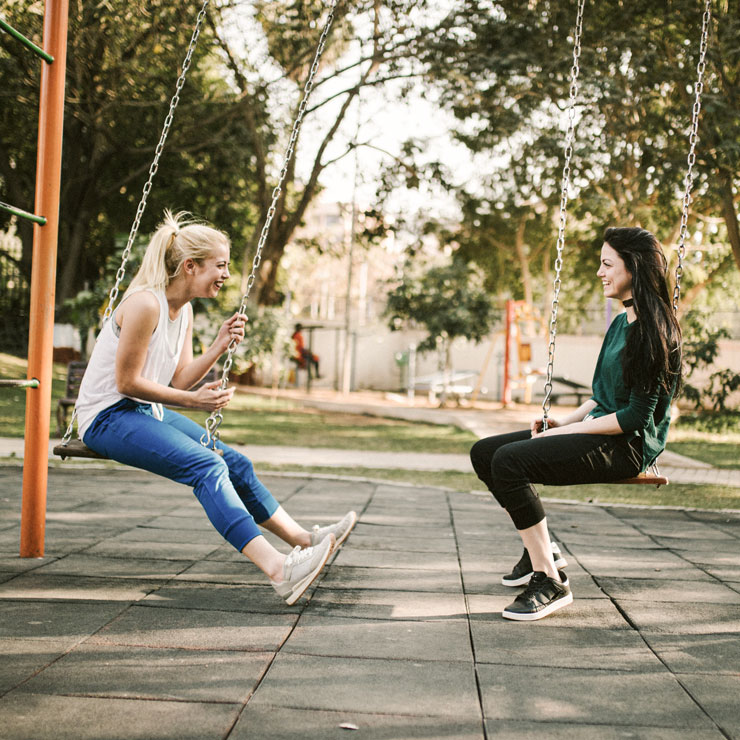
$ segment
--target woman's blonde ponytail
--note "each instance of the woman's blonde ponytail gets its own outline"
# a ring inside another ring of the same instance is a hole
[[[185,260],[193,259],[197,264],[206,259],[217,245],[229,246],[229,239],[224,233],[205,224],[192,220],[187,212],[179,212],[173,215],[171,211],[165,209],[163,222],[159,226],[152,237],[144,255],[141,266],[132,280],[125,295],[137,290],[148,288],[164,290],[174,278],[179,275]]]

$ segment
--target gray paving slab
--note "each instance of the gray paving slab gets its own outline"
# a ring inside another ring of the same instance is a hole
[[[126,530],[107,540],[112,543],[119,543],[140,542],[147,543],[156,542],[160,544],[168,543],[209,545],[214,548],[220,545],[223,541],[219,534],[209,526],[206,519],[199,527],[176,529],[165,529],[146,526],[139,526]]]
[[[734,554],[740,553],[740,541],[736,538],[732,537],[717,539],[713,536],[713,530],[707,533],[711,535],[704,538],[684,538],[665,536],[656,536],[653,538],[658,545],[668,548],[681,554],[697,554],[702,551],[715,552],[726,552]]]
[[[82,553],[65,556],[47,563],[43,562],[35,572],[46,575],[87,576],[94,573],[96,577],[167,581],[192,566],[192,561],[132,559],[109,558]]]
[[[679,577],[683,580],[706,580],[706,573],[698,568],[692,568],[685,559],[668,550],[664,550],[602,549],[590,550],[586,548],[578,548],[578,560],[594,577],[635,578],[669,579]]]
[[[298,614],[270,614],[180,609],[159,609],[143,606],[133,606],[90,637],[90,643],[97,644],[182,648],[207,650],[276,651],[289,635],[298,619]]]
[[[322,587],[336,589],[363,589],[392,590],[416,592],[459,593],[463,590],[459,570],[438,570],[403,568],[342,566],[335,563],[322,580]]]
[[[619,607],[641,633],[656,633],[683,635],[702,634],[740,634],[740,607],[734,604],[707,604],[678,602],[674,603],[667,602],[657,603],[650,601],[634,601],[622,599],[616,601]]]
[[[181,609],[271,613],[278,614],[296,612],[302,607],[298,604],[289,608],[270,585],[264,585],[264,579],[262,585],[246,587],[238,584],[209,583],[182,581],[173,581],[147,596],[141,603],[153,608]]]
[[[313,655],[419,661],[472,662],[471,644],[468,623],[465,618],[436,621],[365,620],[308,614],[303,614],[282,652]]]
[[[598,717],[601,724],[616,726],[640,725],[678,728],[693,728],[697,733],[715,729],[715,725],[682,688],[676,678],[667,671],[623,672],[619,671],[564,668],[546,668],[538,666],[511,666],[482,664],[477,667],[486,720],[534,720],[546,718],[550,721],[574,723],[589,722]]]
[[[704,709],[719,727],[730,738],[740,738],[740,712],[738,712],[738,696],[740,696],[740,675],[725,675],[713,676],[685,674],[679,674],[678,679],[686,689]]]
[[[343,740],[351,739],[394,740],[484,740],[483,725],[479,719],[467,719],[397,715],[387,713],[373,714],[356,711],[326,711],[265,706],[255,707],[250,702],[230,736],[228,740],[296,740]]]
[[[368,530],[364,528],[358,531],[357,525],[352,534],[352,550],[357,551],[365,550],[404,551],[409,552],[456,553],[457,547],[455,539],[446,532],[445,536],[435,538],[421,537],[378,536],[371,534],[365,534]],[[2,560],[0,560],[0,570],[2,567]]]
[[[318,588],[311,601],[312,612],[318,614],[380,619],[423,620],[455,619],[464,618],[466,614],[466,604],[462,593],[455,594],[395,591],[389,590],[370,590]]]
[[[46,695],[14,692],[2,698],[3,740],[129,740],[171,740],[174,736],[180,740],[222,740],[239,716],[240,705],[219,704],[202,702],[160,701]]]
[[[366,549],[359,552],[353,548],[344,548],[339,554],[336,560],[337,565],[346,566],[417,570],[445,571],[455,573],[459,572],[457,553],[439,552],[428,552],[420,553],[412,551],[395,550],[391,551]]]
[[[164,543],[153,540],[145,542],[132,542],[108,540],[95,544],[84,551],[89,554],[112,558],[151,560],[149,559],[184,560],[190,558],[194,560],[204,558],[217,550],[221,546],[214,542],[210,544],[178,543]]]
[[[241,553],[237,553],[231,549],[235,556],[234,561],[206,560],[192,563],[175,577],[175,581],[191,581],[203,583],[220,583],[247,586],[265,586],[265,576],[256,566],[245,558]]]
[[[0,497],[0,714],[12,737],[151,737],[245,738],[348,736],[343,721],[357,725],[356,738],[482,738],[485,721],[488,737],[640,738],[673,740],[739,736],[734,720],[740,622],[740,516],[735,514],[554,503],[546,505],[553,534],[570,563],[567,571],[576,597],[573,605],[531,625],[502,620],[500,611],[519,591],[499,584],[521,553],[521,542],[503,510],[488,495],[335,479],[271,475],[263,478],[295,517],[307,525],[324,523],[355,507],[361,518],[351,537],[326,568],[309,598],[287,608],[259,571],[213,532],[188,488],[123,468],[81,473],[50,470],[50,490],[54,491],[46,559],[22,560],[17,557],[18,494]],[[0,487],[20,491],[21,471],[1,468]],[[57,713],[58,723],[46,723],[46,712]]]
[[[700,736],[695,728],[678,728],[652,727],[638,724],[619,726],[611,726],[607,724],[563,722],[540,722],[509,720],[504,721],[491,719],[486,721],[488,737],[498,740],[562,740],[644,740],[698,740],[699,736],[703,740],[726,740],[726,736],[718,729],[702,728]]]
[[[16,576],[13,580],[0,584],[0,599],[18,599],[60,601],[117,601],[126,603],[143,599],[163,582],[147,579],[101,578],[88,576],[48,574],[37,571]]]
[[[127,602],[55,602],[52,607],[51,602],[26,600],[0,600],[0,608],[3,617],[0,621],[0,638],[43,640],[57,640],[69,646],[74,645],[100,629],[129,606]]]
[[[69,650],[71,643],[52,639],[45,640],[11,639],[0,639],[0,695],[14,688],[61,657]],[[2,707],[0,703],[0,719],[2,716]]]
[[[641,636],[666,666],[675,673],[716,674],[740,675],[740,641],[735,634],[712,634],[684,635],[645,633]]]
[[[198,701],[214,703],[243,703],[255,688],[273,658],[273,652],[257,653],[253,652],[200,650],[85,644],[64,656],[26,682],[18,691],[22,693],[68,695],[95,697],[181,701]]]
[[[619,600],[683,603],[688,611],[692,604],[740,604],[740,593],[706,575],[702,580],[696,579],[669,580],[653,579],[599,578],[598,581],[601,588],[612,597]]]
[[[380,714],[399,714],[475,720],[481,716],[477,695],[474,671],[471,664],[463,662],[430,662],[291,655],[279,653],[250,703],[257,707],[274,704],[311,709],[340,711],[355,710]]]
[[[471,626],[476,662],[503,665],[517,665],[568,668],[596,668],[615,671],[663,671],[663,665],[638,633],[631,630],[583,628],[577,626],[555,627],[548,625],[546,629],[531,629],[531,625],[509,622],[502,619],[497,621],[472,619]]]

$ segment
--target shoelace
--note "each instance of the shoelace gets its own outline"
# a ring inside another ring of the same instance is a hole
[[[313,548],[311,547],[305,549],[301,549],[300,546],[296,546],[289,554],[286,558],[285,565],[286,568],[292,566],[297,565],[309,559],[313,556],[314,552]]]

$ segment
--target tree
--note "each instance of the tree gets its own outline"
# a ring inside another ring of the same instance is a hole
[[[407,263],[399,284],[388,294],[386,312],[391,330],[399,330],[408,325],[422,327],[429,333],[417,348],[422,352],[437,350],[447,379],[451,370],[451,347],[456,338],[463,337],[478,343],[489,335],[496,315],[481,271],[459,259],[424,270],[417,264]]]
[[[269,305],[282,299],[276,283],[280,258],[302,220],[307,208],[321,190],[320,177],[334,164],[352,152],[356,146],[369,145],[342,131],[350,110],[364,88],[380,89],[391,81],[411,80],[422,75],[421,48],[432,40],[450,33],[455,14],[441,12],[435,0],[358,0],[337,5],[334,21],[306,114],[303,134],[298,139],[263,251],[257,286],[258,302]],[[237,18],[247,15],[247,3],[236,1],[222,7],[212,26],[240,98],[266,100],[265,110],[282,112],[274,121],[245,107],[243,120],[255,149],[256,202],[261,226],[265,221],[289,129],[288,122],[294,120],[318,39],[324,4],[321,0],[294,0],[287,2],[264,0],[256,4],[256,15],[269,56],[269,63],[260,63],[240,39],[228,33]],[[249,270],[260,232],[255,230],[246,250],[245,271]],[[312,140],[305,133],[306,125],[314,126]],[[315,122],[320,113],[324,123],[319,131]]]
[[[686,0],[655,4],[643,0],[626,4],[614,1],[588,5],[585,12],[575,151],[572,168],[571,214],[568,233],[568,257],[578,264],[608,224],[637,223],[658,233],[669,248],[676,242],[688,147],[687,133],[693,101],[701,22],[701,4]],[[475,153],[497,163],[497,173],[476,192],[461,191],[462,205],[470,211],[472,225],[490,215],[496,235],[467,241],[468,257],[501,266],[509,257],[484,257],[477,249],[501,248],[492,241],[504,232],[508,253],[516,250],[517,237],[541,221],[536,210],[546,208],[550,245],[554,246],[557,223],[552,217],[551,195],[559,186],[563,144],[562,113],[567,103],[575,16],[573,2],[533,2],[465,0],[457,5],[457,32],[428,45],[429,80],[440,88],[442,102],[460,120],[455,135]],[[701,263],[687,265],[684,299],[689,304],[703,288],[740,264],[737,210],[740,187],[740,51],[737,46],[740,18],[727,2],[715,2],[708,57],[689,232],[701,242]],[[503,230],[496,209],[513,227]],[[525,178],[521,155],[529,160]]]
[[[59,302],[101,279],[107,256],[114,252],[116,235],[128,233],[192,31],[198,7],[184,8],[161,0],[110,0],[104,3],[89,3],[73,0],[70,5],[57,297]],[[207,27],[202,32],[140,230],[144,234],[152,230],[166,207],[187,209],[229,231],[238,243],[252,230],[257,213],[248,205],[253,197],[254,150],[242,120],[243,107],[259,108],[260,100],[239,100],[225,81],[212,56],[213,37]],[[0,181],[8,200],[32,211],[35,170],[36,109],[38,100],[39,64],[18,44],[4,44],[0,53]],[[0,5],[4,17],[40,43],[41,6],[31,0],[4,0]],[[29,275],[32,237],[30,224],[18,222],[19,233],[23,241],[23,268]],[[0,215],[0,228],[9,220]]]

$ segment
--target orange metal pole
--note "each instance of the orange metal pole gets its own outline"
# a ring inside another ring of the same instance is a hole
[[[34,224],[28,359],[28,378],[38,378],[40,385],[38,389],[27,391],[20,557],[44,557],[44,547],[50,423],[54,312],[64,109],[67,36],[68,0],[46,0],[45,8],[43,42],[44,50],[54,58],[53,64],[43,63],[40,93],[35,212],[47,218],[46,225]]]

